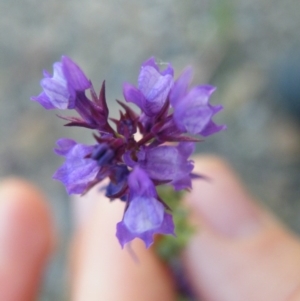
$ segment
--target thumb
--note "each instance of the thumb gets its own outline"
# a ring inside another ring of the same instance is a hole
[[[194,183],[193,191],[187,198],[187,202],[192,209],[197,221],[201,222],[200,230],[191,241],[184,254],[184,261],[188,276],[197,296],[206,301],[263,301],[270,300],[275,301],[300,300],[300,244],[297,238],[286,230],[278,221],[263,209],[259,207],[247,193],[229,167],[222,160],[212,157],[196,159],[196,171],[209,177],[211,181],[199,181]]]

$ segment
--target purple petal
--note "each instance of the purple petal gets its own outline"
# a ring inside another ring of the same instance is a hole
[[[215,87],[208,85],[202,85],[204,86],[199,86],[195,87],[189,91],[189,92],[182,101],[183,102],[190,102],[197,103],[197,105],[207,105],[209,101],[209,99],[212,94],[216,89]]]
[[[45,78],[50,77],[52,77],[50,73],[46,70],[43,70],[43,75]]]
[[[189,188],[190,190],[192,187],[192,180],[190,174],[189,174],[184,177],[173,181],[172,184],[173,185],[175,190],[178,191]]]
[[[50,75],[50,73],[46,73],[46,78],[52,78],[55,82],[59,83],[63,86],[66,86],[67,81],[65,75],[64,76],[63,66],[61,62],[57,62],[53,64],[53,76]]]
[[[162,76],[163,75],[167,75],[167,74],[171,76],[173,79],[174,75],[174,70],[171,64],[169,62],[168,65],[166,69],[160,72]]]
[[[122,247],[127,243],[135,238],[139,238],[143,240],[148,248],[153,242],[153,236],[155,233],[170,234],[174,235],[174,225],[170,214],[166,213],[163,205],[157,198],[157,194],[153,183],[148,176],[147,173],[137,166],[133,169],[128,178],[129,194],[128,207],[125,213],[122,221],[117,224],[117,236]]]
[[[66,156],[71,149],[77,144],[74,140],[65,138],[60,138],[56,143],[58,147],[59,148],[54,149],[54,150],[57,155]]]
[[[47,77],[41,80],[41,85],[45,93],[54,107],[58,109],[67,109],[69,104],[69,99],[71,96],[70,92],[67,86],[67,83],[62,70],[62,64],[58,62],[53,65],[53,77]]]
[[[51,78],[46,78],[41,81],[41,85],[45,93],[54,107],[61,110],[66,109],[68,108],[69,102],[70,94],[66,87],[57,82],[56,82]]]
[[[138,166],[136,166],[130,174],[128,178],[128,185],[130,189],[130,197],[133,198],[137,196],[156,197],[157,195],[155,187],[153,183],[146,172]]]
[[[132,85],[128,83],[124,83],[126,84],[123,84],[123,93],[124,97],[127,102],[131,102],[135,104],[142,109],[143,105],[143,104],[145,101],[145,99],[142,93],[136,88]]]
[[[147,115],[151,116],[159,112],[165,102],[171,88],[173,84],[173,77],[169,74],[165,75],[161,75],[156,69],[150,66],[145,66],[147,67],[142,68],[138,79],[138,87],[144,96],[146,101],[142,105],[142,109]]]
[[[208,124],[210,122],[211,118],[213,115],[212,111],[206,105],[205,107],[194,105],[189,105],[191,106],[179,107],[174,113],[174,119],[177,125],[180,130],[185,131],[192,134],[200,134]]]
[[[85,157],[92,152],[94,146],[89,146],[81,144],[77,144],[71,148],[66,153],[66,160],[64,164],[59,168],[53,176],[53,178],[62,182],[65,186],[69,194],[79,194],[84,192],[91,182],[95,180],[97,175],[99,171],[99,167],[96,161]],[[66,140],[61,143],[65,144]]]
[[[39,102],[41,105],[47,109],[67,109],[69,105],[69,101],[73,96],[68,89],[66,80],[63,73],[62,66],[61,62],[56,62],[53,66],[53,77],[48,72],[44,71],[44,79],[41,80],[41,85],[44,91],[40,95],[36,97],[32,97],[32,100]]]
[[[132,159],[131,157],[131,153],[130,151],[126,151],[123,155],[123,159],[125,164],[128,166],[133,168],[133,167],[137,165],[137,162]]]
[[[124,216],[123,222],[126,227],[130,232],[135,233],[143,233],[153,229],[159,228],[162,223],[164,214],[164,206],[159,201],[152,197],[138,196],[129,201],[129,206]]]
[[[62,57],[62,62],[58,62],[54,63],[53,68],[53,76],[51,76],[48,71],[44,71],[44,77],[41,81],[41,85],[43,89],[43,93],[36,97],[32,97],[32,100],[38,101],[41,105],[47,109],[73,109],[76,104],[76,92],[82,92],[91,87],[91,84],[79,67],[75,64],[72,60],[65,56]]]
[[[178,150],[181,155],[182,156],[186,158],[190,157],[194,152],[195,150],[195,143],[193,142],[182,142],[178,144],[177,148]]]
[[[174,70],[171,64],[169,62],[166,69],[162,71],[159,70],[159,64],[157,64],[155,58],[153,57],[149,58],[149,59],[142,63],[141,68],[141,69],[148,66],[152,67],[158,71],[161,75],[166,75],[168,74],[172,76],[173,78],[174,74]]]
[[[150,66],[157,70],[159,73],[159,67],[157,65],[154,57],[152,57],[150,58],[144,62],[142,63],[141,68],[145,67]]]
[[[144,169],[150,177],[151,179],[156,180],[163,181],[170,180],[173,184],[188,176],[193,169],[193,165],[192,161],[188,160],[188,156],[192,151],[193,143],[189,142],[181,142],[177,147],[171,146],[161,146],[154,148],[148,148],[141,150],[138,154],[138,159],[140,167]],[[188,144],[185,147],[184,144]]]
[[[173,86],[170,93],[170,102],[173,107],[175,107],[178,103],[187,93],[189,85],[192,79],[193,73],[193,71],[191,67],[187,67],[176,81]]]
[[[154,235],[157,234],[174,235],[175,237],[174,228],[174,223],[170,214],[166,213],[164,213],[163,219],[162,223],[159,228],[154,229],[141,233],[134,233],[128,230],[123,221],[119,222],[117,225],[117,231],[116,235],[122,247],[123,248],[125,244],[131,241],[136,238],[139,238],[144,241],[145,244],[148,249],[153,243],[154,241]]]
[[[209,136],[210,135],[214,134],[220,131],[227,129],[226,125],[219,125],[215,124],[211,119],[210,121],[204,129],[204,130],[201,131],[201,135],[205,137]]]
[[[123,89],[123,93],[125,98],[127,102],[132,102],[139,106],[141,109],[147,116],[152,117],[156,115],[161,109],[166,101],[170,90],[173,84],[173,74],[174,72],[172,66],[169,64],[167,68],[162,72],[160,72],[159,68],[155,61],[156,60],[152,57],[146,61],[142,64],[138,79],[138,89],[129,84],[124,84]]]
[[[46,92],[42,92],[41,94],[35,97],[31,97],[31,100],[35,101],[41,104],[44,108],[48,110],[52,109],[56,109],[56,107],[51,103],[50,98],[44,93]]]
[[[199,86],[192,89],[185,97],[178,101],[174,109],[174,119],[179,129],[183,131],[186,131],[192,134],[200,134],[210,122],[214,112],[212,108],[208,103],[210,95],[212,94],[215,88],[211,86]]]
[[[87,78],[83,72],[79,67],[78,65],[73,62],[70,58],[66,56],[62,56],[62,66],[64,75],[67,81],[69,86],[70,86],[76,91],[83,91],[91,87],[91,83]]]

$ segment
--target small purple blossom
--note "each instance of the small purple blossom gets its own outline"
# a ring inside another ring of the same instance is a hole
[[[194,151],[195,147],[193,142],[182,142],[175,146],[167,146],[165,145],[152,148],[153,147],[147,147],[141,150],[138,154],[138,163],[141,168],[146,171],[150,178],[154,180],[163,181],[170,181],[170,185],[171,183],[177,191],[186,188],[191,188],[191,183],[190,174],[194,168],[193,161],[187,160]]]
[[[165,212],[164,206],[158,199],[155,187],[146,172],[137,166],[133,170],[128,177],[129,197],[129,205],[124,214],[123,220],[117,224],[117,235],[122,247],[127,243],[137,237],[143,240],[148,248],[153,242],[153,236],[155,233],[175,235],[174,230],[174,226],[171,215]]]
[[[208,85],[198,86],[194,87],[188,93],[188,87],[192,77],[192,72],[190,68],[187,68],[175,83],[170,95],[170,102],[174,109],[173,120],[180,131],[196,135],[208,136],[226,128],[224,125],[217,125],[212,121],[212,117],[223,108],[221,105],[213,106],[209,103],[209,99],[216,88]]]
[[[95,93],[91,82],[87,78],[83,72],[71,59],[66,56],[62,56],[61,62],[56,62],[53,66],[53,77],[46,71],[44,71],[44,77],[41,81],[43,92],[37,96],[32,97],[31,99],[41,104],[46,109],[58,109],[62,110],[71,109],[75,109],[82,118],[72,117],[65,117],[63,118],[69,121],[68,126],[79,126],[104,131],[109,133],[113,132],[108,123],[108,109],[105,97],[105,85],[103,84],[99,97]],[[94,101],[89,100],[86,96],[85,92],[89,88]]]
[[[60,148],[55,150],[57,154],[62,155],[66,157],[66,161],[56,172],[53,176],[53,178],[62,182],[66,187],[68,194],[79,194],[83,193],[87,189],[88,185],[94,181],[99,171],[99,167],[96,161],[92,159],[85,157],[92,152],[95,146],[90,146],[81,144],[77,144],[75,141],[68,139],[60,139],[57,143]]]
[[[80,117],[60,117],[68,122],[66,126],[78,126],[94,130],[95,145],[80,144],[70,139],[61,139],[57,141],[58,148],[54,151],[59,155],[65,157],[65,162],[52,177],[64,184],[69,194],[82,194],[106,178],[110,178],[105,193],[110,200],[119,199],[127,203],[123,218],[117,225],[117,237],[122,247],[134,239],[139,237],[148,248],[152,243],[156,234],[175,235],[171,210],[158,195],[156,189],[158,185],[171,185],[175,190],[192,189],[192,180],[201,176],[193,174],[194,163],[190,158],[195,148],[195,142],[199,141],[197,135],[208,136],[225,128],[217,125],[211,119],[223,107],[210,105],[209,99],[215,88],[207,85],[195,87],[189,90],[192,73],[191,69],[187,69],[174,83],[174,72],[170,63],[162,72],[153,57],[142,63],[137,88],[127,83],[122,87],[125,100],[136,104],[141,110],[140,116],[125,103],[118,101],[122,108],[119,119],[108,118],[109,112],[106,101],[104,81],[98,96],[84,73],[70,58],[63,56],[61,62],[54,63],[52,76],[46,71],[41,82],[43,91],[40,95],[32,98],[47,109],[74,109]],[[139,131],[143,136],[138,141],[133,135]],[[115,128],[110,124],[109,120],[115,124]],[[85,94],[90,91],[90,98]]]
[[[91,84],[80,68],[69,58],[65,56],[63,56],[60,62],[55,63],[53,66],[53,77],[46,71],[44,73],[45,78],[41,80],[41,84],[43,91],[40,95],[36,97],[32,97],[32,100],[39,102],[44,108],[49,109],[74,109],[76,105],[76,93],[85,91],[86,89],[90,88]]]
[[[171,65],[168,65],[167,69],[161,72],[159,68],[155,62],[154,58],[150,58],[150,59],[143,63],[141,67],[140,73],[138,79],[138,88],[135,87],[128,83],[124,84],[123,89],[123,93],[126,101],[136,103],[147,116],[151,117],[156,115],[160,111],[164,104],[167,99],[170,90],[173,84],[173,75],[174,71]]]

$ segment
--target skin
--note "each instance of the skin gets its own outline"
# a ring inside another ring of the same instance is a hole
[[[193,214],[192,221],[201,228],[188,245],[182,257],[186,273],[199,299],[206,301],[267,301],[293,301],[300,300],[300,243],[298,238],[287,230],[279,221],[257,203],[246,191],[230,167],[220,159],[209,156],[196,158],[196,170],[210,177],[211,181],[195,181],[193,192],[186,196],[186,204],[191,207]],[[133,301],[167,301],[176,300],[173,281],[168,271],[150,249],[146,250],[141,242],[135,241],[132,246],[139,262],[135,262],[129,250],[121,250],[115,236],[115,223],[122,218],[123,203],[102,201],[96,191],[92,191],[83,198],[74,200],[74,215],[76,223],[76,230],[71,250],[70,260],[72,273],[70,299],[74,301],[114,300]],[[31,184],[19,179],[6,179],[0,186],[0,300],[13,301],[32,301],[39,290],[40,278],[54,245],[54,234],[52,218],[44,196]]]

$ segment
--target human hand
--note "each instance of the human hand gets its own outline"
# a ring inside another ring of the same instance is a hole
[[[192,238],[183,255],[183,260],[187,275],[199,300],[212,301],[289,301],[300,300],[300,240],[284,228],[274,217],[254,203],[228,166],[219,159],[211,157],[201,157],[196,160],[196,171],[211,177],[211,181],[195,181],[193,191],[187,195],[186,203],[192,208],[193,215],[192,219],[201,224],[199,232]],[[146,249],[140,241],[134,241],[132,246],[139,259],[139,263],[135,262],[127,250],[121,250],[115,235],[115,225],[122,217],[124,204],[120,202],[109,202],[101,198],[96,191],[92,191],[87,196],[75,201],[84,217],[77,216],[78,225],[72,249],[72,259],[71,300],[80,301],[112,301],[116,300],[129,301],[160,301],[176,300],[175,286],[168,271],[154,254],[153,250]],[[53,246],[53,227],[50,214],[43,197],[36,189],[29,184],[19,180],[6,180],[0,187],[0,301],[28,301],[34,299],[45,262]]]

